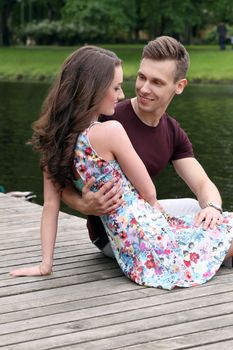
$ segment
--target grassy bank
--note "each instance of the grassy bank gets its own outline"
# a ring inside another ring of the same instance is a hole
[[[0,48],[0,80],[41,81],[51,81],[59,70],[61,64],[68,55],[76,49],[76,47],[56,47],[33,47],[29,48],[23,47]],[[229,47],[224,51],[220,51],[218,46],[187,46],[191,60],[191,66],[188,75],[188,79],[192,82],[217,82],[228,83],[233,82],[233,69],[232,65],[233,57],[233,50]],[[134,78],[137,71],[143,45],[100,45],[102,46],[114,50],[123,61],[124,73],[126,79]]]

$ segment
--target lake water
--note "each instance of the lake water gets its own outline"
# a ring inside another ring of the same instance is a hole
[[[170,106],[169,111],[180,123],[187,133],[192,141],[196,156],[220,191],[222,196],[225,210],[233,210],[233,201],[232,197],[233,191],[233,86],[219,85],[212,85],[206,86],[198,85],[196,86],[188,86],[182,95],[175,98]],[[45,84],[35,83],[12,83],[0,82],[0,185],[4,186],[7,191],[33,191],[37,196],[36,202],[42,204],[42,178],[38,163],[38,157],[25,142],[31,135],[31,124],[38,116],[41,104],[48,90],[49,86]],[[172,166],[168,167],[155,182],[159,198],[166,198],[193,197],[192,193],[173,171]],[[124,85],[126,96],[134,96],[133,83],[128,82]]]

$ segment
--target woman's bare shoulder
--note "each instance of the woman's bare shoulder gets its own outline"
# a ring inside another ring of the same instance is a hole
[[[123,128],[122,124],[119,122],[115,120],[108,120],[110,121],[106,121],[101,123],[100,124],[103,129],[109,129],[116,128],[120,129]]]

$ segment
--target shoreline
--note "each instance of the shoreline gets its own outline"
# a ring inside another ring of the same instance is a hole
[[[14,76],[8,76],[0,75],[0,83],[18,83],[16,82],[23,83],[34,83],[51,84],[56,77],[55,75],[53,76],[47,76],[43,74],[41,74],[37,76],[25,76],[21,74],[18,74]],[[190,84],[194,84],[213,85],[229,85],[233,84],[233,79],[224,79],[204,78],[200,78],[196,77],[198,78],[193,78],[191,79],[187,78]],[[124,82],[128,82],[133,81],[135,80],[135,76],[127,76],[124,78]]]
[[[1,63],[0,72],[0,81],[3,82],[41,83],[50,84],[60,70],[61,65],[65,58],[73,52],[77,47],[44,46],[28,47],[15,46],[15,47],[4,48],[0,47],[0,59]],[[224,51],[220,51],[217,45],[212,46],[208,45],[192,45],[187,47],[190,57],[191,65],[188,71],[187,78],[190,83],[195,84],[210,84],[215,85],[217,84],[228,85],[233,83],[232,63],[233,53],[232,49],[228,49]],[[124,72],[124,82],[134,81],[138,70],[138,66],[141,56],[141,51],[144,45],[118,44],[115,45],[105,44],[100,45],[108,49],[113,49],[122,60]]]

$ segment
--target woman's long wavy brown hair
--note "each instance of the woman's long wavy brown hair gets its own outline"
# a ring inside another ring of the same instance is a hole
[[[74,148],[78,135],[88,127],[93,119],[97,114],[98,107],[114,77],[115,67],[121,64],[121,60],[111,51],[93,46],[84,46],[73,53],[64,61],[61,72],[55,81],[48,95],[43,104],[39,119],[33,123],[32,127],[34,131],[29,143],[33,145],[33,149],[40,152],[41,156],[40,163],[42,170],[47,171],[53,180],[62,188],[72,180],[72,163]]]

